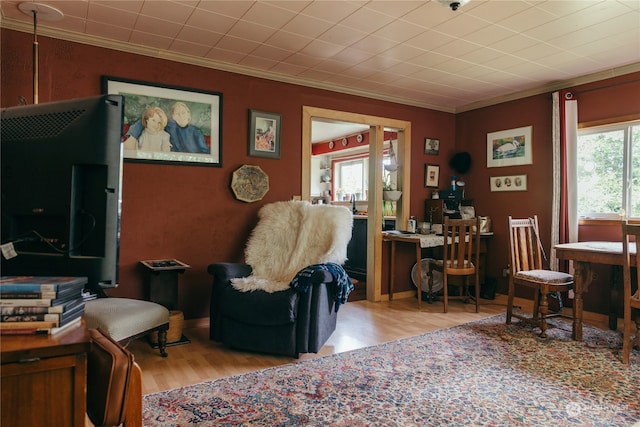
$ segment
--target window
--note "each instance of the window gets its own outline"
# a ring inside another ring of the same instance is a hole
[[[334,158],[332,161],[333,174],[336,187],[336,193],[335,200],[342,201],[350,201],[352,193],[356,198],[356,200],[368,200],[368,187],[369,159],[368,154],[355,154],[357,155],[347,156],[340,158]],[[387,149],[383,155],[383,165],[390,164],[391,160]],[[395,172],[391,178],[395,185]],[[390,173],[385,171],[383,174]]]
[[[609,218],[624,215],[631,217],[640,217],[640,121],[635,121],[599,127],[580,129],[578,137],[578,148],[577,171],[578,213],[579,217],[590,217]]]
[[[351,195],[355,195],[356,200],[366,200],[366,191],[368,187],[367,181],[368,165],[368,158],[361,158],[347,161],[336,161],[335,167],[337,184],[339,189],[337,193],[342,193],[346,196],[346,200],[350,200]]]

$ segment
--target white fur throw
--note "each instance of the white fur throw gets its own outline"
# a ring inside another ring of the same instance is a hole
[[[248,241],[245,252],[245,260],[253,269],[252,275],[246,278],[232,279],[233,287],[242,291],[263,290],[269,293],[288,289],[291,281],[300,270],[310,265],[331,262],[342,264],[347,260],[347,246],[351,238],[353,221],[351,212],[344,206],[315,205],[302,201],[274,202],[263,206],[258,213],[259,221]]]

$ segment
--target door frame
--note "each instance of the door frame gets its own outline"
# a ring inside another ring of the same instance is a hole
[[[307,106],[303,106],[302,123],[302,142],[301,195],[303,200],[311,200],[311,123],[313,119],[324,119],[370,125],[369,160],[370,164],[369,171],[367,249],[367,301],[382,301],[382,225],[383,221],[382,200],[384,133],[385,128],[391,128],[398,132],[398,140],[396,156],[399,164],[397,180],[398,189],[402,191],[402,197],[397,205],[396,220],[396,228],[400,224],[406,224],[409,217],[410,206],[411,132],[411,122],[407,121],[328,109]]]

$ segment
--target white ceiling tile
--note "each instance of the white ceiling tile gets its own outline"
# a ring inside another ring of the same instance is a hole
[[[93,21],[86,21],[86,33],[94,36],[101,37],[108,39],[119,40],[124,42],[129,41],[130,34],[130,30],[115,26]]]
[[[378,54],[394,47],[399,43],[380,37],[371,35],[355,43],[351,47],[356,49],[373,54]]]
[[[393,18],[387,15],[383,14],[371,9],[364,8],[360,8],[340,21],[343,24],[362,31],[369,32],[373,32],[393,21]]]
[[[263,44],[257,47],[252,51],[252,55],[267,58],[278,61],[281,61],[295,53],[289,50],[282,49],[272,46]]]
[[[320,40],[314,40],[302,49],[299,51],[303,54],[318,57],[324,59],[330,58],[344,49],[344,47],[330,43]]]
[[[334,25],[326,21],[304,15],[298,15],[282,27],[283,30],[293,33],[312,38],[316,38],[333,26]]]
[[[191,14],[194,12],[195,8],[186,4],[170,1],[161,2],[153,1],[145,1],[140,12],[141,15],[147,16],[174,23],[185,23]]]
[[[261,2],[255,2],[252,6],[242,17],[242,20],[273,28],[279,28],[293,18],[296,14],[295,12],[286,10],[272,4]]]
[[[230,30],[237,21],[237,20],[228,16],[221,14],[211,12],[206,10],[198,9],[195,13],[190,16],[186,23],[186,25],[220,33],[225,33]]]
[[[253,23],[246,21],[240,20],[226,33],[231,36],[261,43],[263,43],[271,37],[276,31],[272,28]]]
[[[143,31],[133,30],[130,37],[130,42],[134,44],[147,46],[153,49],[168,49],[172,42],[173,42],[173,38],[169,37],[164,37],[157,34],[153,34],[142,32]]]
[[[444,45],[456,39],[457,38],[435,31],[429,30],[410,39],[404,43],[426,51],[431,50]]]
[[[91,4],[86,13],[86,19],[99,23],[113,23],[109,25],[114,25],[118,27],[132,28],[135,24],[138,18],[138,14],[132,11],[107,7],[99,4]]]
[[[224,49],[218,47],[214,47],[207,53],[206,57],[214,61],[231,64],[236,64],[243,59],[247,55],[244,53],[232,50]]]
[[[340,22],[347,17],[363,6],[367,2],[345,1],[326,0],[318,2],[320,1],[309,2],[305,8],[300,10],[300,14],[331,22]]]
[[[535,7],[530,7],[508,18],[501,21],[500,25],[511,30],[519,32],[527,32],[528,30],[542,26],[559,18],[542,9]]]
[[[403,42],[417,36],[425,31],[425,29],[421,27],[406,21],[396,20],[375,31],[374,35],[398,42]]]
[[[216,45],[216,47],[227,50],[234,51],[241,53],[247,54],[251,52],[258,47],[260,43],[227,35],[220,39]]]
[[[206,10],[212,12],[236,19],[240,19],[256,2],[252,0],[212,1],[206,0],[198,2],[198,9]]]
[[[318,39],[328,42],[345,46],[349,46],[366,37],[367,33],[341,24],[337,24],[318,36]]]
[[[169,48],[169,50],[175,52],[193,56],[194,57],[201,57],[207,54],[210,49],[210,46],[185,41],[181,40],[174,40],[174,41]]]
[[[180,31],[176,38],[177,39],[185,42],[205,44],[209,46],[215,45],[223,36],[223,34],[205,30],[199,28],[188,26],[184,26]]]
[[[270,69],[275,66],[278,62],[267,58],[250,55],[248,55],[238,62],[238,64],[244,66],[257,69]]]
[[[135,23],[134,30],[150,34],[156,34],[160,36],[172,38],[177,35],[182,27],[182,25],[148,16],[140,15]]]

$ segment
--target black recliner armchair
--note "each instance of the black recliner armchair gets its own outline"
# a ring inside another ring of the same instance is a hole
[[[348,208],[325,205],[312,205],[307,202],[277,202],[263,206],[259,213],[260,219],[250,238],[245,252],[246,264],[218,263],[209,265],[208,271],[213,277],[210,311],[210,339],[221,342],[230,347],[245,350],[298,357],[300,353],[318,352],[335,330],[339,305],[344,303],[353,285],[340,265],[346,260],[346,248],[351,237],[352,215]]]

